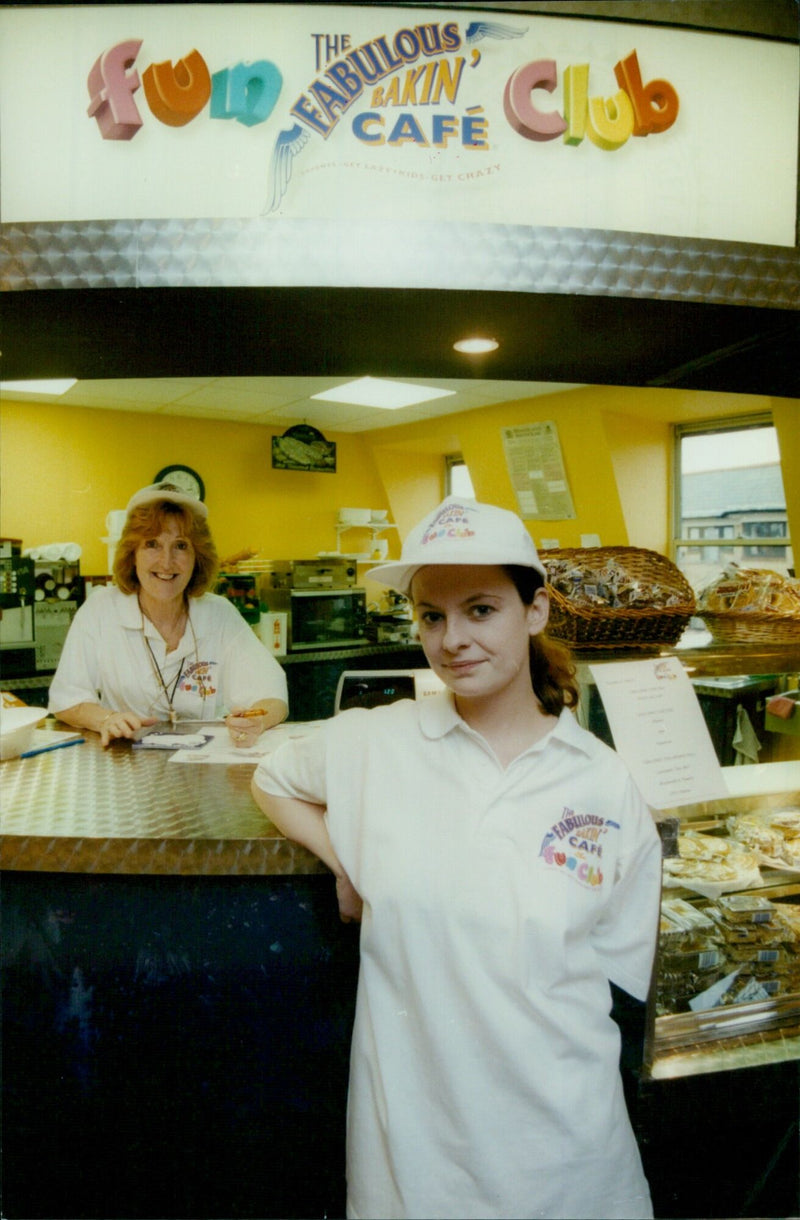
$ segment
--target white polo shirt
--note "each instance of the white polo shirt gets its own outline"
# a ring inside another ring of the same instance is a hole
[[[620,758],[563,711],[554,731],[503,769],[488,744],[459,718],[449,692],[417,702],[402,701],[381,709],[344,711],[312,736],[288,742],[260,763],[255,778],[264,791],[324,804],[333,847],[364,901],[360,971],[348,1105],[348,1214],[352,1217],[648,1217],[653,1213],[626,1110],[618,1070],[620,1033],[610,1016],[609,979],[643,1000],[647,994],[656,939],[660,888],[660,845],[653,821]]]
[[[95,591],[77,611],[69,630],[49,694],[49,710],[55,714],[82,702],[98,702],[114,710],[130,710],[141,716],[167,718],[169,709],[157,672],[157,664],[180,719],[221,720],[233,705],[248,706],[260,699],[276,698],[288,703],[286,675],[230,601],[212,593],[189,599],[189,620],[177,650],[167,653],[165,642],[151,622],[143,616],[136,597],[111,586]]]

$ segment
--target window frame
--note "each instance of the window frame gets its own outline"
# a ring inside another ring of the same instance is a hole
[[[681,448],[683,439],[688,436],[735,431],[739,432],[766,427],[774,428],[775,424],[770,411],[743,416],[673,424],[673,456],[671,558],[677,563],[680,549],[694,548],[700,551],[714,547],[723,552],[743,548],[757,544],[766,548],[765,558],[772,549],[782,548],[784,558],[792,542],[788,530],[788,515],[786,521],[786,532],[784,536],[771,539],[756,539],[742,535],[712,538],[684,536],[681,530],[682,520],[682,481]]]

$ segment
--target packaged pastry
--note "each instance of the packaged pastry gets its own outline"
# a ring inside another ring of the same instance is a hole
[[[772,945],[785,943],[786,929],[778,919],[764,923],[742,922],[729,922],[718,909],[711,913],[723,940],[728,945],[746,944],[751,945]]]
[[[595,555],[583,553],[579,557],[543,555],[550,585],[576,606],[603,608],[650,609],[670,607],[684,604],[685,595],[657,578],[645,578],[628,570],[623,558],[605,553],[602,548],[598,548]]]
[[[782,810],[774,811],[769,814],[770,824],[784,833],[792,837],[800,836],[800,809],[794,808],[788,808]]]
[[[687,1009],[690,1000],[699,993],[713,985],[723,974],[722,968],[715,966],[704,971],[696,970],[664,970],[659,973],[656,986],[656,1012],[660,1015]]]
[[[697,603],[697,613],[722,614],[773,613],[779,616],[800,617],[800,581],[788,578],[771,570],[740,568],[736,563],[729,563],[722,574],[700,592]]]
[[[717,901],[717,905],[723,916],[730,923],[770,923],[775,915],[775,905],[768,899],[759,895],[737,894],[728,894],[720,897]]]
[[[687,883],[693,880],[709,883],[728,883],[735,882],[740,875],[733,864],[719,860],[688,860],[680,858],[663,860],[663,871],[668,876]]]
[[[788,971],[792,965],[790,957],[785,947],[779,943],[770,945],[748,944],[728,944],[725,951],[728,960],[737,964],[742,964],[743,969],[750,967],[752,971],[759,967],[769,966],[773,971],[782,968]]]
[[[775,915],[776,921],[783,925],[786,930],[786,943],[797,945],[800,951],[800,904],[781,903],[776,903],[776,910]]]
[[[735,985],[728,990],[723,1001],[726,1005],[733,1004],[753,1003],[768,1000],[778,992],[777,982],[771,988],[767,982],[748,977],[737,981]]]
[[[683,899],[675,897],[667,897],[662,900],[661,907],[662,917],[666,917],[681,934],[691,933],[707,936],[713,933],[715,926],[712,920],[703,908],[698,907]]]
[[[669,949],[662,953],[661,959],[664,972],[670,974],[677,972],[703,973],[711,969],[721,967],[725,961],[725,956],[720,946],[709,940],[706,944],[695,948],[683,948]]]
[[[724,859],[733,851],[737,850],[737,844],[732,844],[730,840],[719,836],[705,834],[697,831],[688,830],[684,833],[679,834],[678,841],[679,854],[683,859],[703,860]]]
[[[778,829],[769,825],[765,818],[757,814],[752,814],[734,817],[728,820],[729,833],[740,843],[749,847],[770,858],[776,858],[783,848],[784,840],[782,832]]]

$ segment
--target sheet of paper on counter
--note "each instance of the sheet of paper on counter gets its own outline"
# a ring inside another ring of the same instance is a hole
[[[304,736],[315,731],[322,721],[285,723],[263,733],[253,747],[239,748],[233,745],[226,725],[204,725],[203,732],[211,737],[202,748],[175,752],[168,761],[183,764],[257,764],[261,758],[275,750],[286,740]]]
[[[590,669],[603,702],[616,749],[628,766],[646,802],[654,809],[670,808],[697,802],[726,798],[729,794],[694,688],[678,658],[671,656],[592,665]]]

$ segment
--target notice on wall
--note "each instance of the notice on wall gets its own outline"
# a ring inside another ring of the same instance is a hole
[[[567,478],[556,424],[552,420],[501,429],[507,466],[516,497],[519,515],[525,520],[565,520],[575,518],[576,514]]]
[[[616,749],[628,766],[646,802],[654,809],[670,808],[692,803],[726,798],[729,794],[695,691],[678,658],[673,656],[589,666],[603,702]]]

